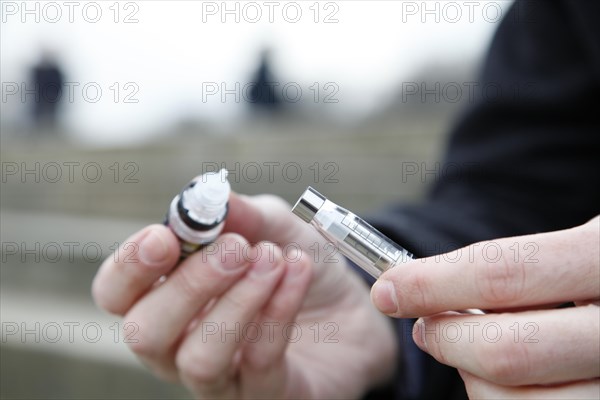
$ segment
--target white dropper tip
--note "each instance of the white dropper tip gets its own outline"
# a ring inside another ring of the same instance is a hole
[[[188,193],[184,193],[184,205],[200,222],[211,223],[218,219],[222,218],[225,212],[231,189],[230,185],[227,179],[228,172],[225,168],[217,172],[209,172],[202,175],[198,180],[187,197]]]

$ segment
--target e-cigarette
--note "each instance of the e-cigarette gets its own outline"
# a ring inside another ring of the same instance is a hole
[[[384,272],[401,262],[405,262],[413,258],[412,254],[388,238],[369,224],[351,212],[337,205],[309,186],[302,195],[293,208],[292,212],[308,223],[314,226],[324,238],[335,245],[339,251],[376,279]]]

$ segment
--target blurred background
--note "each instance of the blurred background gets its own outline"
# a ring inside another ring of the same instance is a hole
[[[184,390],[155,380],[127,350],[121,320],[95,309],[89,294],[91,281],[100,263],[136,229],[162,220],[171,199],[194,175],[227,167],[233,189],[245,194],[274,193],[293,203],[309,184],[356,213],[367,213],[391,201],[418,202],[432,182],[444,174],[439,164],[448,130],[481,89],[475,80],[489,40],[511,1],[299,1],[257,2],[235,1],[109,1],[87,2],[1,1],[0,70],[2,89],[0,128],[2,177],[0,195],[1,270],[0,275],[0,317],[2,324],[0,351],[0,396],[6,399],[65,398],[187,398]]]

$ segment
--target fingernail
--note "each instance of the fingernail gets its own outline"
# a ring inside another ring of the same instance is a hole
[[[305,262],[302,258],[302,251],[298,248],[292,247],[285,250],[287,251],[283,255],[284,259],[287,265],[287,269],[285,277],[285,280],[292,280],[301,275],[305,268]]]
[[[395,288],[392,282],[388,280],[379,280],[375,282],[372,288],[372,300],[376,307],[382,312],[386,314],[393,314],[397,313],[399,309],[397,296],[396,293]]]
[[[156,231],[151,230],[142,240],[139,246],[139,258],[143,263],[151,265],[159,263],[164,260],[165,260],[168,254],[168,249],[166,243]]]
[[[204,249],[210,254],[210,264],[228,271],[235,270],[247,264],[247,262],[240,251],[236,251],[240,248],[240,244],[241,243],[229,237],[228,239],[210,244]],[[227,251],[232,249],[237,249],[234,251]]]
[[[425,323],[423,319],[419,318],[415,323],[413,327],[413,339],[416,345],[422,350],[428,352],[427,345],[425,339]]]
[[[252,271],[254,274],[261,275],[269,274],[268,273],[276,268],[276,266],[280,264],[282,260],[281,255],[274,251],[267,251],[269,249],[261,248],[262,252],[258,259],[254,263]]]
[[[301,276],[305,268],[305,267],[302,261],[298,261],[294,262],[288,262],[285,278],[286,282],[287,280],[291,281],[295,279],[299,276]]]
[[[220,257],[215,255],[210,257],[214,258],[213,259],[213,264],[217,264],[223,269],[228,271],[235,270],[246,264],[245,260],[241,255],[237,254],[229,254],[227,255],[223,255]]]

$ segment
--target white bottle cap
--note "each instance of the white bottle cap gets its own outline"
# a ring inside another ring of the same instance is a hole
[[[225,168],[217,172],[209,172],[200,176],[193,187],[183,193],[183,205],[189,211],[188,215],[196,221],[207,224],[211,224],[224,217],[231,189],[230,185],[227,179],[228,172]]]

